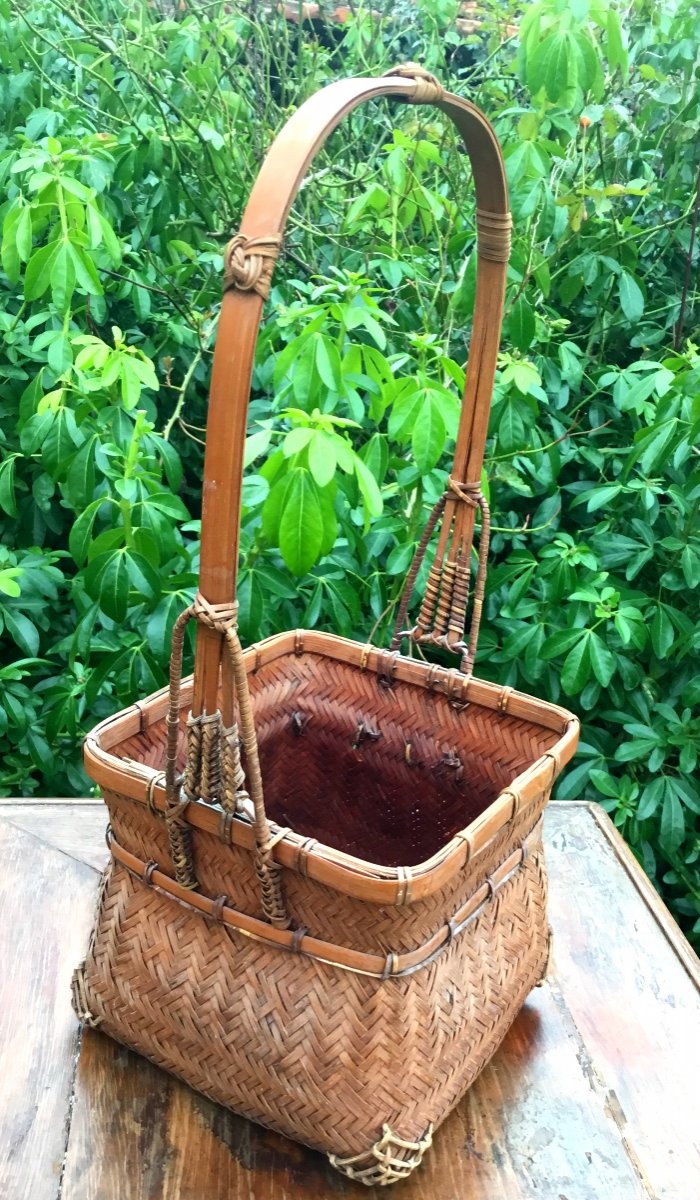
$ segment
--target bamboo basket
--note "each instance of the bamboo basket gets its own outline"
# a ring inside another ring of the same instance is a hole
[[[472,677],[482,602],[489,518],[479,484],[499,338],[510,237],[506,183],[498,142],[483,114],[411,63],[380,78],[353,78],[333,84],[309,99],[281,130],[262,167],[238,234],[227,247],[224,297],[214,362],[204,478],[200,592],[174,627],[170,687],[100,723],[85,740],[85,762],[109,806],[111,855],[86,960],[74,973],[73,1002],[80,1019],[141,1053],[224,1106],[326,1153],[339,1171],[369,1186],[403,1179],[419,1164],[436,1129],[493,1054],[526,997],[546,972],[549,942],[541,822],[553,781],[576,749],[578,722],[563,708]],[[408,577],[393,643],[388,651],[321,632],[299,630],[272,637],[242,651],[236,629],[235,594],[240,495],[248,397],[257,332],[288,210],[314,154],[343,116],[364,100],[379,97],[436,105],[454,121],[470,155],[476,189],[478,270],[471,352],[452,477],[431,517]],[[436,554],[414,625],[406,619],[419,566],[434,529],[438,529]],[[459,655],[460,667],[443,667],[399,652],[403,644],[441,647]],[[183,635],[189,618],[198,623],[194,678],[181,681]],[[476,514],[481,518],[478,565],[469,587]]]

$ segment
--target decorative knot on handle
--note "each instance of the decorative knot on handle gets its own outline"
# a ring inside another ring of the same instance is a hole
[[[408,102],[416,104],[439,103],[444,97],[444,89],[435,76],[418,64],[410,62],[396,67],[384,72],[386,77],[396,76],[415,81],[416,87]]]
[[[219,604],[213,604],[206,600],[204,596],[198,592],[194,599],[191,610],[192,616],[206,627],[225,634],[228,630],[237,628],[238,610],[238,605],[236,601]]]
[[[497,262],[509,262],[511,246],[512,218],[510,213],[495,213],[477,209],[476,214],[477,244],[478,255],[482,258]]]
[[[456,480],[451,475],[448,479],[448,490],[460,500],[475,508],[479,506],[479,499],[482,495],[480,482],[463,482]]]
[[[249,237],[239,233],[233,237],[227,246],[224,255],[225,270],[224,279],[224,291],[234,288],[244,291],[254,291],[264,299],[268,298],[275,261],[279,254],[282,241],[281,235]]]

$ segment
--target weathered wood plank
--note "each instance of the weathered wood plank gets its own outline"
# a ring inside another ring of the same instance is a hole
[[[37,800],[6,802],[0,805],[0,819],[40,838],[48,844],[100,871],[105,868],[108,858],[108,852],[105,841],[105,832],[107,825],[107,809],[100,799],[76,802]]]
[[[556,976],[563,1000],[573,1021],[581,1059],[594,1087],[606,1093],[606,1106],[651,1197],[685,1200],[700,1193],[700,1127],[697,1092],[700,1075],[700,993],[692,977],[693,953],[678,930],[670,939],[658,915],[667,913],[657,896],[644,894],[641,871],[621,861],[615,837],[592,812],[581,809],[565,812],[554,805],[549,813],[549,862]]]
[[[70,1007],[70,979],[73,967],[83,957],[93,915],[97,881],[95,872],[0,819],[0,1061],[0,1195],[5,1200],[56,1200],[67,1141],[67,1126],[78,1045],[78,1025]]]

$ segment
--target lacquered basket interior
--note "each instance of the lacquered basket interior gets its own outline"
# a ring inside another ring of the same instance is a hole
[[[269,819],[346,853],[383,866],[413,866],[428,859],[486,809],[511,782],[557,742],[559,734],[539,724],[476,704],[451,703],[446,696],[402,679],[387,687],[376,674],[319,653],[288,654],[264,664],[249,675]],[[161,768],[164,760],[165,721],[159,721],[112,748],[112,754]],[[183,710],[182,759],[185,751],[184,725],[187,713]]]

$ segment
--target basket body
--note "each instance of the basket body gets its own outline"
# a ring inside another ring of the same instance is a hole
[[[311,632],[273,638],[246,652],[269,810],[284,822],[301,795],[318,797],[316,825],[330,812],[341,848],[310,843],[303,830],[288,831],[277,843],[288,906],[304,936],[295,947],[258,939],[235,927],[238,913],[263,920],[245,819],[237,818],[222,832],[220,816],[207,804],[190,805],[195,864],[203,898],[227,897],[222,918],[196,909],[173,882],[168,839],[161,812],[165,701],[162,693],[102,724],[86,742],[87,769],[104,788],[112,828],[114,860],[106,875],[91,949],[76,978],[75,995],[79,1015],[229,1108],[332,1156],[335,1164],[365,1183],[393,1182],[417,1165],[433,1129],[444,1119],[494,1052],[525,999],[546,969],[548,938],[541,819],[554,776],[575,749],[577,723],[565,710],[451,672],[400,659],[390,687],[380,674],[381,656],[361,667],[365,647]],[[366,826],[380,790],[406,809],[390,813],[389,829],[411,828],[410,811],[416,810],[411,842],[396,846],[377,822],[376,845],[383,858],[414,857],[409,870],[362,861],[351,852],[366,844]],[[433,837],[440,849],[426,862],[415,859]],[[354,794],[358,811],[337,824],[339,805],[348,810]],[[380,736],[357,739],[360,725]]]
[[[102,788],[110,811],[112,856],[87,957],[73,978],[77,1014],[232,1109],[328,1154],[336,1168],[366,1185],[394,1183],[418,1166],[435,1130],[495,1050],[527,995],[546,970],[548,937],[540,820],[554,780],[575,750],[579,723],[563,709],[471,677],[484,598],[490,517],[481,479],[510,245],[507,185],[498,141],[483,113],[412,63],[380,78],[340,80],[307,100],[278,135],[259,173],[238,232],[225,251],[225,287],[214,356],[204,469],[200,590],[174,624],[169,688],[102,724],[86,740],[87,771]],[[281,634],[243,651],[237,634],[236,571],[247,408],[257,332],[290,205],[315,153],[342,117],[359,103],[379,97],[436,105],[453,120],[471,158],[476,194],[477,281],[469,360],[452,474],[428,518],[404,587],[389,652],[310,630]],[[405,641],[459,656],[460,670],[399,653]],[[194,680],[181,682],[185,625],[198,621]],[[433,532],[436,544],[414,624],[407,614]]]

